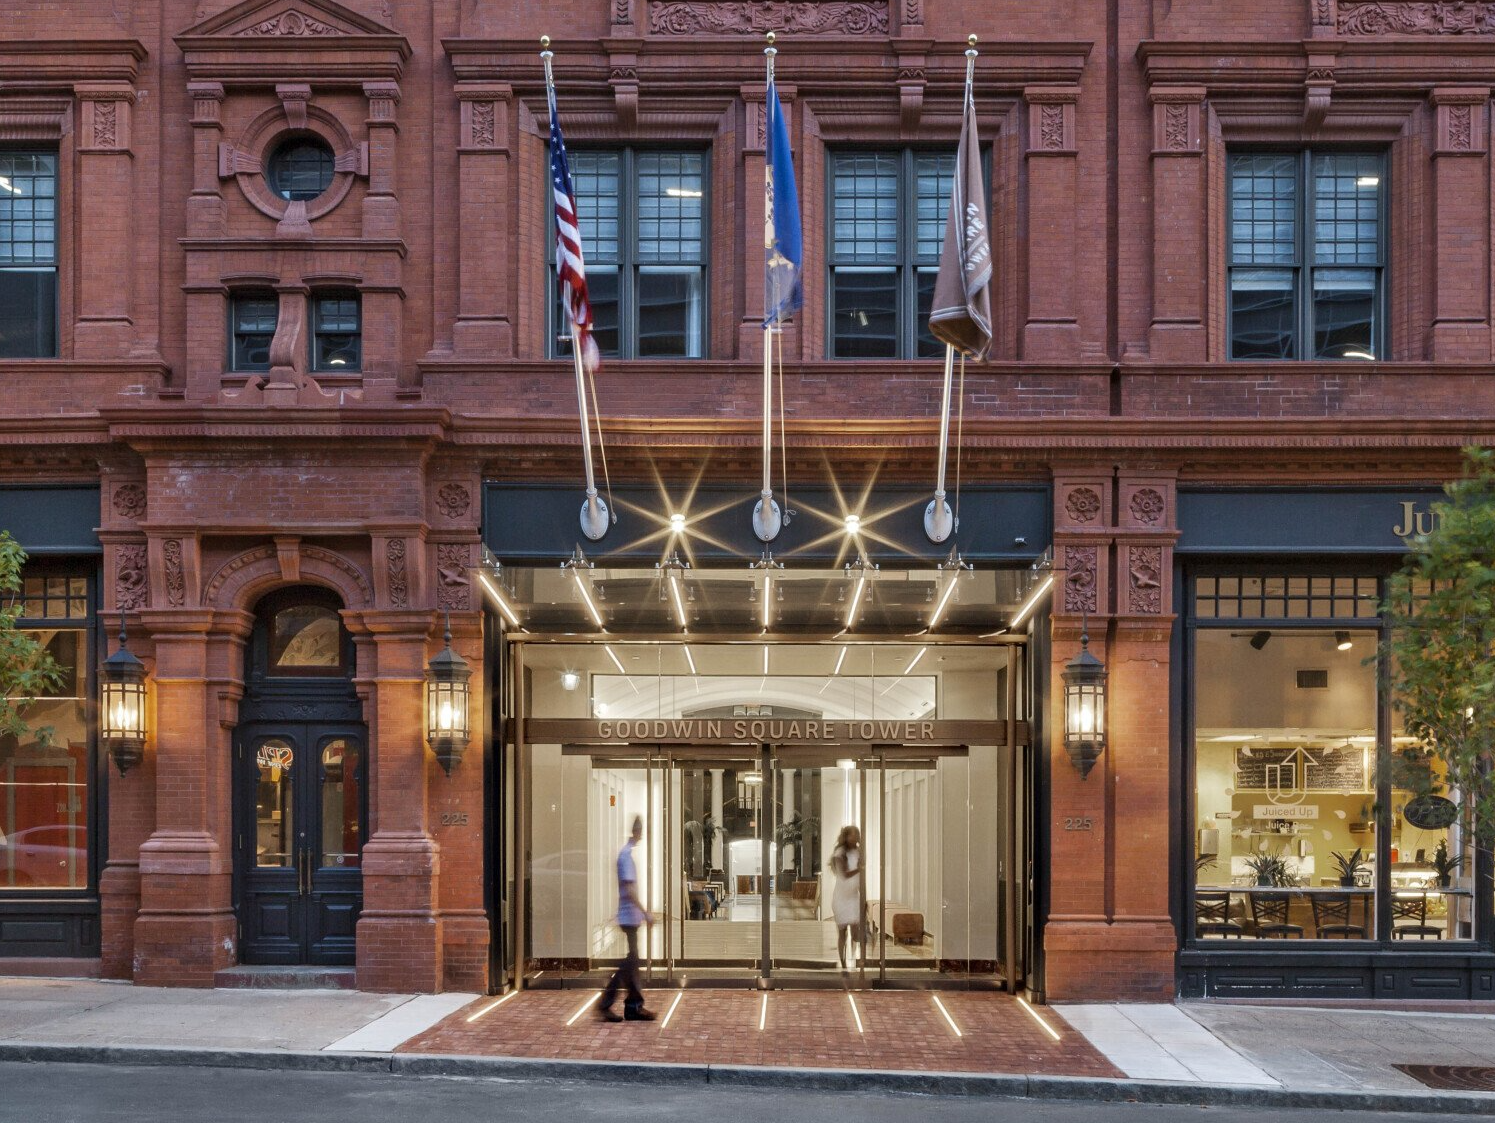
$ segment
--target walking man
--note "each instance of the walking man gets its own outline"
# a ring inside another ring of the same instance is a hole
[[[628,1020],[652,1021],[656,1016],[644,1008],[639,971],[638,933],[641,924],[652,928],[653,918],[643,905],[638,892],[638,877],[634,851],[643,834],[643,819],[635,815],[630,838],[619,853],[617,867],[619,902],[617,920],[626,937],[627,949],[626,955],[610,979],[601,997],[598,1012],[601,1020],[609,1022]],[[612,1009],[618,991],[625,988],[624,1013],[621,1017]]]

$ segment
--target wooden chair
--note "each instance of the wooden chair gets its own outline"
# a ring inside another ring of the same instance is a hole
[[[1363,939],[1366,935],[1365,926],[1351,923],[1350,918],[1354,897],[1350,894],[1329,894],[1320,893],[1310,895],[1316,938],[1330,938],[1334,937]]]
[[[1395,894],[1392,899],[1392,927],[1394,939],[1404,939],[1414,934],[1419,940],[1429,938],[1442,939],[1443,929],[1427,923],[1427,905],[1428,899],[1426,893],[1419,892],[1410,896]],[[1410,922],[1398,925],[1398,921]]]
[[[1212,936],[1244,938],[1243,926],[1230,916],[1231,896],[1230,891],[1195,890],[1195,910],[1196,938]]]
[[[1289,911],[1290,895],[1286,893],[1268,893],[1254,892],[1249,895],[1256,938],[1282,938],[1291,937],[1304,938],[1304,929],[1300,926],[1289,922]]]

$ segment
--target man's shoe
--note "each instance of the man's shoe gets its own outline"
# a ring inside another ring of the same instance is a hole
[[[624,1016],[625,1020],[634,1021],[651,1021],[656,1020],[656,1013],[641,1007],[635,1010],[627,1010]]]
[[[599,1008],[597,1011],[598,1020],[609,1023],[615,1023],[623,1021],[623,1017],[618,1014],[610,1008]]]

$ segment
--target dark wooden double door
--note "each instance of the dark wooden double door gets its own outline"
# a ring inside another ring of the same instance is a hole
[[[239,727],[236,743],[236,821],[238,908],[241,925],[240,962],[271,965],[353,965],[355,957],[356,924],[362,904],[361,852],[366,833],[366,730],[359,723],[311,722],[254,722]]]

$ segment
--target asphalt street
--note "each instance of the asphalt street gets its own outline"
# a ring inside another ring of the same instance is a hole
[[[814,1123],[853,1120],[857,1123],[906,1123],[915,1113],[922,1123],[1002,1123],[1009,1120],[1027,1123],[1186,1123],[1261,1123],[1264,1119],[1289,1123],[1394,1123],[1401,1120],[1425,1123],[1471,1117],[1308,1110],[1271,1111],[1257,1107],[1209,1108],[853,1093],[787,1092],[705,1085],[659,1087],[368,1074],[57,1064],[0,1063],[0,1123],[276,1123],[311,1120],[321,1123],[460,1123],[467,1120],[602,1121],[725,1119],[738,1123]]]

